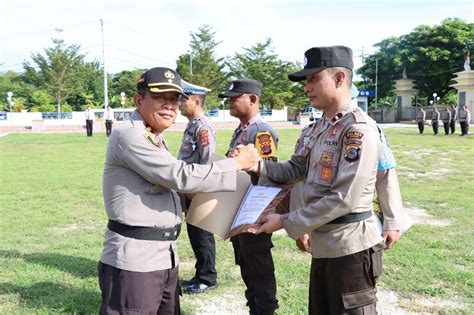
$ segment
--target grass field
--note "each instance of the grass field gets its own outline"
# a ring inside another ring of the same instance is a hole
[[[97,281],[97,261],[100,256],[106,219],[103,207],[101,180],[107,139],[104,134],[96,134],[91,139],[82,134],[11,134],[0,139],[0,314],[41,314],[64,313],[92,314],[98,311],[100,296]],[[398,169],[405,206],[424,210],[444,224],[432,225],[427,221],[413,226],[393,249],[385,252],[384,271],[380,284],[380,289],[393,291],[400,297],[400,305],[411,311],[421,311],[433,313],[470,313],[474,307],[474,228],[474,169],[472,161],[474,154],[474,136],[460,137],[456,135],[446,136],[418,135],[415,128],[386,130],[398,163]],[[284,235],[275,235],[273,255],[275,260],[280,304],[279,314],[305,314],[307,307],[307,291],[310,256],[297,251],[293,241]],[[197,314],[206,308],[218,314],[240,313],[244,310],[243,297],[244,286],[237,267],[233,262],[233,252],[230,242],[219,239],[217,246],[218,289],[202,295],[181,297],[184,314]],[[189,279],[193,273],[194,260],[185,231],[180,239],[181,279]],[[280,137],[279,157],[283,160],[290,156],[299,131],[295,129],[278,130]],[[222,154],[226,151],[232,130],[219,130],[217,152]],[[177,152],[182,132],[167,132],[166,137],[173,153]]]

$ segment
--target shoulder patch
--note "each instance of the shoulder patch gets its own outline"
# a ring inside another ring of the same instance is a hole
[[[265,157],[272,157],[276,156],[276,145],[274,140],[269,130],[266,131],[261,131],[257,132],[255,144],[255,146],[260,156]]]
[[[203,147],[207,147],[209,144],[209,131],[205,129],[203,129],[199,132],[198,136],[200,145]]]
[[[350,131],[345,134],[345,138],[349,140],[350,139],[360,139],[362,138],[364,134],[362,132],[354,131]]]
[[[345,150],[344,159],[349,162],[354,162],[360,159],[361,144],[357,143],[350,143],[346,142],[345,145]],[[356,140],[350,140],[351,142],[354,141],[358,141]]]

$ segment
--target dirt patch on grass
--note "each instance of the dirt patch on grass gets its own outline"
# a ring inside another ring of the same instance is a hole
[[[413,221],[413,224],[421,224],[442,227],[450,226],[452,224],[449,220],[437,218],[430,214],[426,212],[426,210],[418,208],[405,208],[406,211]]]
[[[399,306],[399,297],[395,292],[391,291],[381,290],[379,289],[377,293],[378,302],[377,303],[377,310],[379,314],[389,314],[393,315],[400,314],[417,314],[419,313],[411,312]]]
[[[248,308],[246,305],[246,301],[242,293],[243,292],[229,292],[228,289],[225,293],[218,295],[212,295],[212,292],[195,295],[187,295],[183,296],[183,300],[187,300],[188,305],[192,305],[193,310],[190,314],[199,315],[220,315],[225,314],[240,315],[244,315],[248,314]]]

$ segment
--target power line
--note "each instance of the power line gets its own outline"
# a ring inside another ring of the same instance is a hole
[[[141,55],[125,50],[111,45],[107,45],[105,46],[110,47],[120,51],[122,51],[129,54],[145,59],[155,62],[157,62],[163,64],[174,66],[174,64],[173,64],[159,60],[158,60]]]

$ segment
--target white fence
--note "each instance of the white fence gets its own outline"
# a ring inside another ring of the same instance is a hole
[[[18,126],[31,127],[34,129],[49,126],[70,126],[85,125],[85,112],[77,112],[61,113],[61,117],[59,120],[56,113],[47,113],[22,111],[23,112],[16,113],[4,112],[0,113],[0,126]],[[267,121],[287,121],[288,117],[287,112],[287,107],[281,110],[262,111],[262,120]],[[229,110],[221,110],[213,112],[215,114],[209,117],[212,122],[238,122],[238,119],[230,115]],[[120,124],[124,116],[126,120],[134,109],[132,108],[128,108],[123,111],[120,109],[114,109],[115,123]],[[94,109],[95,117],[95,123],[102,123],[104,110],[100,109]],[[183,116],[178,111],[178,113],[175,123],[186,123],[188,122],[187,118]]]

